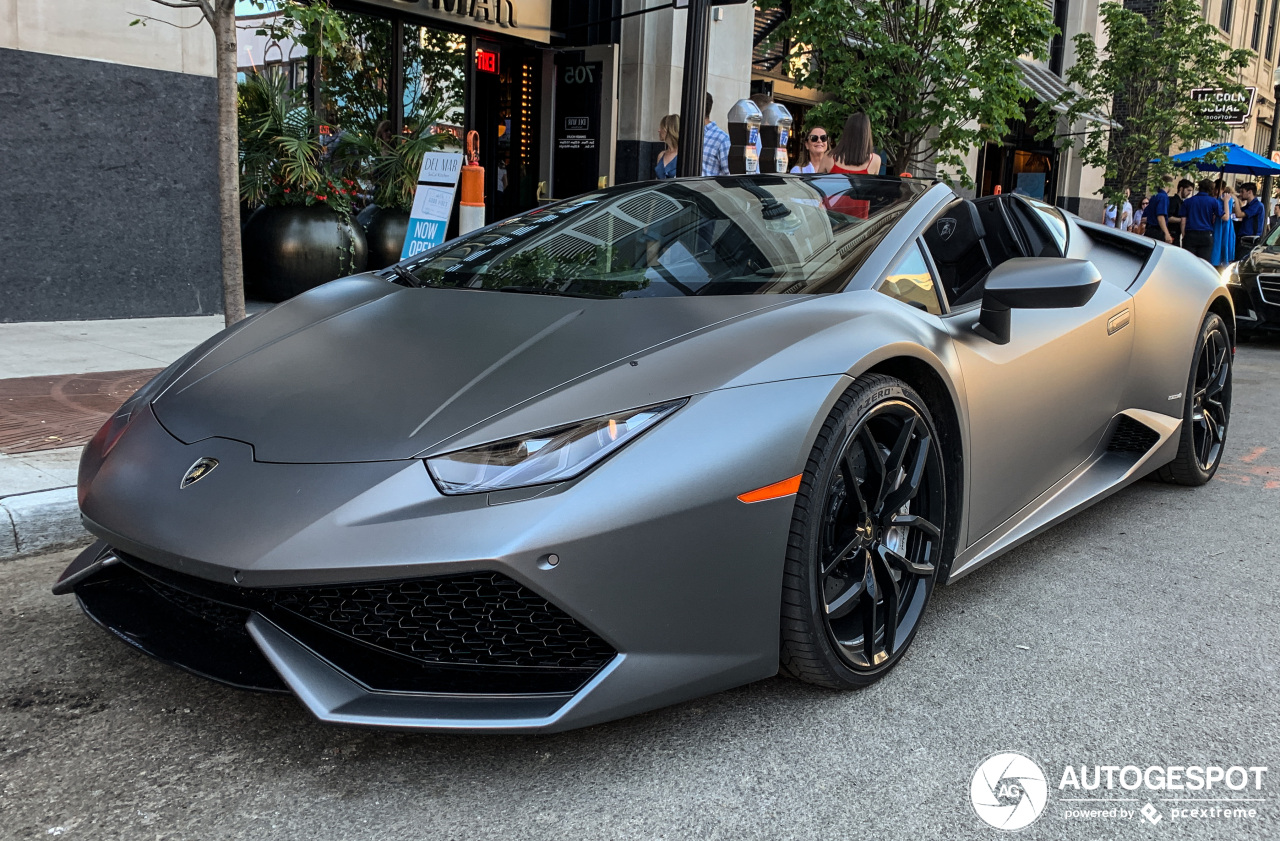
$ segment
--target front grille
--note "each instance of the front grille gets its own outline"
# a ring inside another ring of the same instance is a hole
[[[1122,415],[1117,423],[1107,447],[1108,452],[1144,453],[1151,449],[1159,440],[1159,434],[1143,424],[1126,415]]]
[[[1273,305],[1280,305],[1280,275],[1259,275],[1257,279],[1258,283],[1260,296],[1264,302]]]
[[[432,663],[501,666],[599,668],[615,654],[607,643],[542,598],[502,574],[485,574],[373,584],[279,590],[275,595],[276,606],[371,645]]]
[[[156,594],[197,619],[224,629],[242,629],[248,610],[263,614],[312,650],[369,687],[389,691],[440,692],[492,694],[566,693],[576,691],[617,653],[606,642],[545,599],[510,578],[495,572],[331,586],[280,588],[243,588],[189,576],[117,551],[124,563],[141,575]]]

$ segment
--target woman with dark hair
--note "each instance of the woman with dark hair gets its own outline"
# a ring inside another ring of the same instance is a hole
[[[840,141],[831,153],[832,163],[830,172],[844,174],[879,174],[881,167],[881,159],[874,151],[874,147],[870,122],[866,114],[862,112],[856,112],[847,119]]]

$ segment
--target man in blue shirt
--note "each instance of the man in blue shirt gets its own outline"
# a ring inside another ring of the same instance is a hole
[[[713,103],[712,95],[708,92],[706,96],[705,121],[703,144],[702,165],[702,176],[717,176],[730,174],[728,159],[731,143],[729,135],[711,120],[711,114]]]
[[[1247,182],[1239,187],[1240,200],[1237,204],[1237,217],[1243,220],[1240,230],[1240,236],[1237,240],[1237,250],[1236,259],[1239,260],[1251,250],[1251,245],[1247,246],[1241,241],[1245,237],[1261,237],[1265,229],[1265,209],[1262,202],[1257,197],[1257,184],[1253,182]]]
[[[1164,184],[1152,197],[1144,213],[1145,232],[1147,236],[1172,244],[1174,240],[1167,223],[1169,210],[1169,197],[1166,189],[1174,180],[1172,175],[1163,176]]]
[[[1182,202],[1181,209],[1183,220],[1183,247],[1207,261],[1211,259],[1213,247],[1213,231],[1215,222],[1222,214],[1222,202],[1212,195],[1214,185],[1211,179],[1202,179],[1198,185],[1199,192]]]

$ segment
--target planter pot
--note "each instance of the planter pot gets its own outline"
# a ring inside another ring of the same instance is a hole
[[[373,212],[365,227],[368,244],[368,269],[372,270],[384,268],[399,261],[406,235],[409,222],[409,214],[401,210],[386,208],[380,208]]]
[[[245,226],[242,237],[246,294],[251,297],[278,302],[337,278],[365,270],[368,255],[366,239],[361,228],[324,205],[258,208]]]

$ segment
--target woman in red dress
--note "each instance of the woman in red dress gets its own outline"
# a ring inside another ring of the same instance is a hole
[[[869,117],[863,112],[856,112],[847,119],[840,141],[831,154],[832,162],[830,172],[841,174],[879,174],[881,167],[881,158],[875,153]]]

